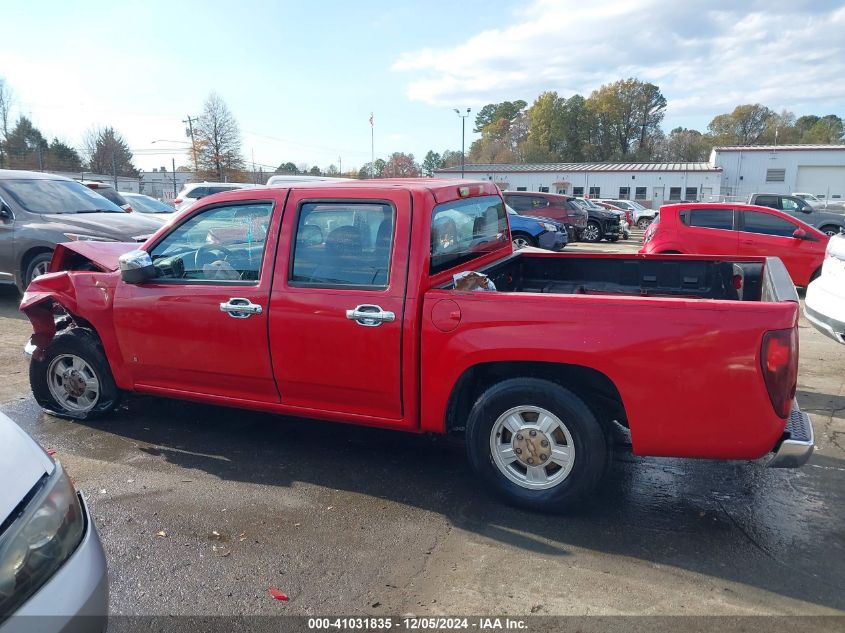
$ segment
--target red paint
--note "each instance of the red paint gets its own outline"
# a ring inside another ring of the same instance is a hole
[[[157,239],[209,205],[229,201],[272,200],[274,207],[260,279],[254,286],[214,284],[124,284],[115,268],[118,255],[138,246],[79,242],[58,247],[53,271],[77,252],[110,272],[56,272],[33,281],[20,304],[34,325],[36,346],[45,347],[53,336],[52,302],[90,323],[100,336],[117,384],[121,389],[228,406],[416,432],[444,432],[448,401],[462,374],[481,363],[524,361],[579,365],[603,373],[619,390],[630,425],[635,453],[643,455],[751,459],[770,451],[785,429],[763,375],[763,363],[771,366],[769,385],[777,392],[793,374],[773,346],[761,357],[765,332],[797,328],[798,304],[604,295],[561,295],[500,292],[460,292],[436,287],[449,283],[456,272],[481,268],[512,254],[510,243],[471,262],[429,277],[430,221],[434,204],[458,199],[460,187],[471,186],[470,196],[500,194],[492,183],[398,179],[232,191],[199,202],[142,246],[149,249]],[[325,199],[390,201],[397,212],[388,288],[381,290],[298,288],[287,281],[298,203]],[[375,304],[396,314],[396,320],[368,329],[346,318],[345,312],[359,304]],[[219,303],[238,295],[264,307],[263,314],[235,320],[219,310]],[[674,214],[663,209],[655,241],[669,249]],[[521,253],[521,258],[584,257],[575,253]],[[590,255],[598,259],[627,260],[644,255]]]
[[[271,596],[275,599],[281,601],[289,601],[289,596],[273,586],[269,586],[268,590]]]
[[[644,237],[645,243],[639,252],[646,254],[665,253],[671,251],[683,254],[742,256],[767,256],[780,257],[796,286],[807,286],[812,276],[821,266],[829,237],[818,230],[783,212],[767,207],[742,204],[720,203],[693,203],[661,206],[659,222],[649,226]],[[778,218],[804,231],[810,239],[799,239],[792,236],[765,235],[742,230],[744,219],[748,213],[760,213]],[[736,219],[733,229],[719,229],[690,226],[683,222],[682,213],[698,209],[709,209],[734,210]]]

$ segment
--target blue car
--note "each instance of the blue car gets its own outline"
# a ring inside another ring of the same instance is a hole
[[[514,209],[506,205],[514,248],[522,248],[528,246],[532,246],[554,251],[561,251],[568,244],[568,236],[566,228],[563,224],[548,218],[519,215]]]

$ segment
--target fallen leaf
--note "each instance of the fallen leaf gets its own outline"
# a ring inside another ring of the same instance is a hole
[[[106,489],[102,489],[98,492],[101,494],[106,494]]]
[[[50,456],[54,456],[56,454],[56,450],[51,448],[47,450],[47,454]]]
[[[327,509],[328,510],[332,510],[333,508],[333,506],[327,506],[326,510]]]
[[[272,586],[269,586],[268,590],[270,594],[274,599],[282,601],[288,601],[289,599],[288,595],[282,592],[278,589]]]
[[[300,523],[295,523],[294,526],[296,527],[298,527],[302,524]]]
[[[167,536],[166,532],[164,530],[160,530],[162,531],[157,532],[155,536],[161,538],[166,538]]]

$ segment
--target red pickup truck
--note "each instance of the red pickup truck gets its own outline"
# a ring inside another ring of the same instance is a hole
[[[415,432],[463,435],[471,465],[491,487],[511,502],[534,509],[560,509],[591,492],[610,463],[612,437],[620,425],[628,427],[636,455],[752,460],[768,456],[770,466],[801,466],[814,448],[811,421],[795,403],[798,359],[798,298],[784,266],[775,258],[513,252],[503,199],[494,184],[429,179],[301,184],[280,188],[239,190],[207,197],[157,232],[137,251],[138,244],[75,242],[58,246],[48,273],[31,283],[20,305],[35,327],[28,347],[32,390],[41,407],[64,416],[83,417],[112,411],[121,392],[137,392],[265,411]]]

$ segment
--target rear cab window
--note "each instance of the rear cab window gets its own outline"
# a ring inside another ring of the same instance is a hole
[[[500,248],[510,240],[504,205],[499,196],[485,196],[454,201],[437,205],[432,212],[430,252],[430,274],[435,274],[480,257]]]

